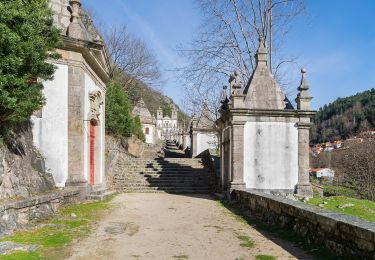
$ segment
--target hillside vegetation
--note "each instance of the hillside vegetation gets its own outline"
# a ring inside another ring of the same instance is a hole
[[[152,88],[146,84],[140,81],[133,80],[131,84],[124,85],[124,87],[133,105],[141,98],[143,99],[145,103],[151,114],[156,117],[157,111],[159,107],[163,109],[163,114],[170,117],[172,113],[172,107],[176,107],[178,111],[178,118],[180,122],[185,121],[187,117],[184,113],[179,107],[172,99],[167,96],[163,95],[159,90]]]
[[[346,98],[339,98],[335,101],[319,109],[314,121],[316,125],[312,128],[311,137],[313,143],[318,143],[340,139],[345,139],[358,133],[375,128],[375,88]]]

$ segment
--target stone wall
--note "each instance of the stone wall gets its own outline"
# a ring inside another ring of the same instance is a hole
[[[288,230],[292,230],[297,233],[316,243],[324,246],[346,259],[375,259],[375,223],[347,215],[332,212],[305,204],[301,202],[254,191],[246,191],[234,190],[231,198],[249,210],[250,215],[269,225]]]
[[[54,189],[55,185],[51,173],[48,172],[48,168],[46,169],[43,156],[34,148],[31,127],[29,124],[25,124],[12,132],[12,138],[8,142],[8,146],[0,142],[0,201],[17,197],[18,198],[27,198],[37,193],[46,192]]]
[[[9,234],[18,229],[27,227],[30,222],[43,219],[55,213],[62,205],[79,201],[82,197],[81,191],[72,189],[73,190],[57,191],[20,200],[12,201],[8,201],[0,204],[0,236]]]

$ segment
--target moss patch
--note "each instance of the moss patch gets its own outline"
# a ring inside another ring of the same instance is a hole
[[[250,238],[250,237],[242,235],[237,236],[238,239],[242,241],[243,242],[239,245],[242,247],[248,248],[252,248],[256,245],[255,244]]]
[[[335,197],[321,198],[316,198],[310,199],[307,203],[311,205],[315,205],[316,206],[321,205],[321,207],[338,213],[346,214],[365,219],[370,221],[375,222],[375,202],[367,200],[358,199],[341,196],[333,196]],[[340,207],[346,204],[353,204],[353,206],[341,208]]]
[[[34,244],[40,246],[36,252],[28,252],[14,251],[6,255],[1,255],[0,260],[5,259],[63,259],[67,254],[68,247],[74,239],[81,238],[89,233],[93,223],[101,217],[105,211],[111,209],[110,201],[116,196],[114,195],[100,202],[91,202],[72,205],[64,207],[51,219],[40,223],[37,227],[31,230],[17,232],[10,236],[4,237],[0,241],[10,241],[21,244]]]

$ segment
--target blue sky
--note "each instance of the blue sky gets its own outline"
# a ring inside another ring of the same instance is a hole
[[[293,56],[298,56],[299,66],[307,69],[311,93],[314,97],[312,105],[315,109],[338,98],[348,96],[375,87],[375,0],[307,0],[307,16],[298,18],[293,24],[284,44],[284,53]],[[176,46],[189,42],[194,34],[196,27],[200,25],[202,16],[192,0],[83,0],[83,4],[93,11],[103,26],[119,25],[126,24],[131,32],[146,42],[153,50],[162,66],[162,71],[166,82],[162,89],[163,93],[173,98],[177,103],[181,103],[181,94],[183,90],[181,85],[170,70],[185,62],[175,53]],[[294,70],[289,73],[296,80],[294,88],[298,86],[299,70]]]

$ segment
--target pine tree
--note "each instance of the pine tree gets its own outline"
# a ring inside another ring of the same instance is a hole
[[[48,6],[48,0],[18,0],[6,1],[2,0],[0,3],[0,131],[8,130],[15,125],[27,121],[32,113],[42,107],[44,103],[44,98],[42,93],[43,85],[40,80],[52,79],[55,69],[52,64],[45,62],[50,58],[55,59],[60,57],[54,50],[60,45],[60,32],[53,24],[52,13]]]

